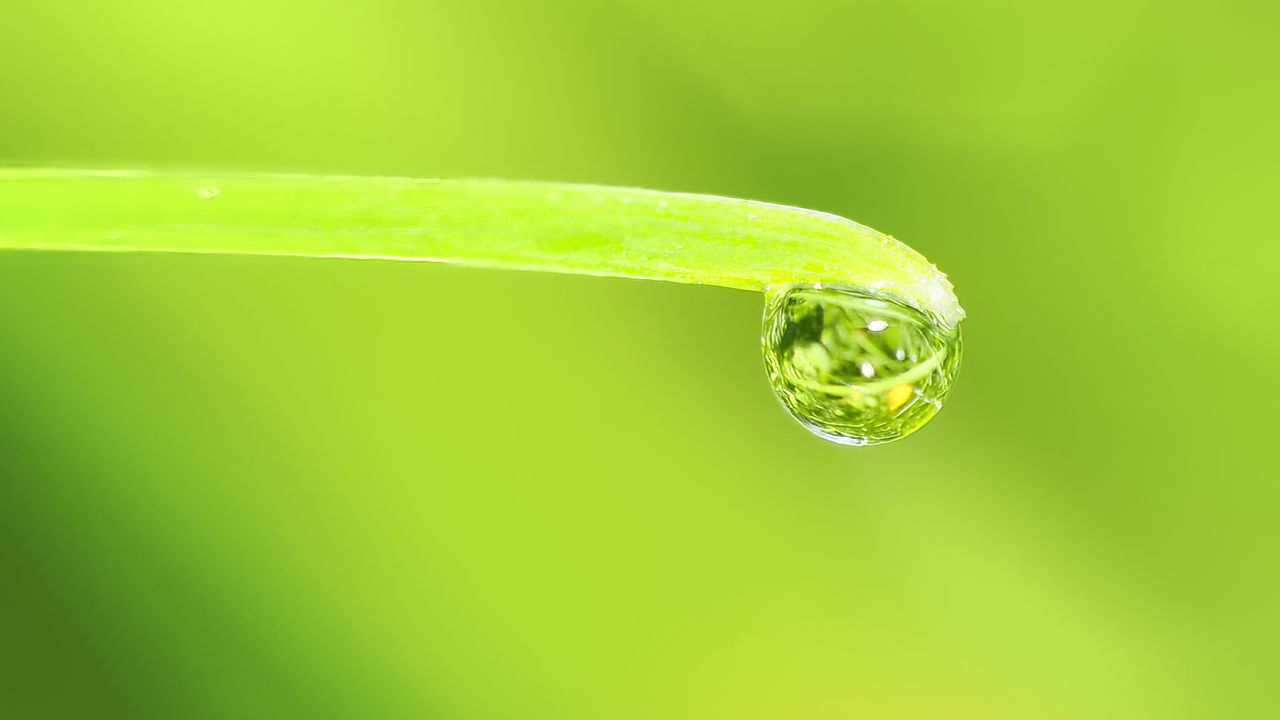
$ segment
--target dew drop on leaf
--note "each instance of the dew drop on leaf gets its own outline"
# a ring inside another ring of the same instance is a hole
[[[851,445],[875,445],[901,439],[928,423],[938,412],[958,373],[962,351],[959,329],[947,327],[930,315],[884,294],[860,289],[798,286],[767,292],[762,336],[765,363],[774,391],[788,411],[814,434],[834,442]]]

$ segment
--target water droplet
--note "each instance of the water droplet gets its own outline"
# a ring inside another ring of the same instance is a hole
[[[793,416],[814,433],[833,442],[851,445],[874,445],[905,437],[926,424],[938,412],[957,375],[962,352],[959,329],[948,328],[928,314],[884,294],[868,290],[796,286],[767,293],[763,337],[765,363],[776,394]]]

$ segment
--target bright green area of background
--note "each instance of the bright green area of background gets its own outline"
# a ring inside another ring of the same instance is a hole
[[[881,449],[849,450],[808,437],[773,401],[758,356],[759,297],[729,290],[385,263],[208,257],[0,253],[0,714],[7,717],[358,718],[1273,718],[1280,712],[1275,450],[1277,127],[1275,12],[1264,3],[744,2],[85,2],[10,0],[0,10],[0,159],[11,162],[576,180],[751,197],[834,211],[901,237],[951,273],[967,311],[965,369],[945,411],[916,437]]]

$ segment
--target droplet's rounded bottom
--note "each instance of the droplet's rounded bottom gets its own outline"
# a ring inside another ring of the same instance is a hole
[[[774,391],[791,414],[814,434],[837,443],[859,446],[885,443],[905,437],[929,422],[937,414],[958,373],[962,351],[959,328],[948,328],[926,313],[886,295],[862,289],[801,286],[767,293],[762,336],[765,363]]]

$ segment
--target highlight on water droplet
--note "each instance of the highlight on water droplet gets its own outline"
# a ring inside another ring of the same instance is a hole
[[[853,288],[793,286],[767,292],[762,336],[765,364],[776,395],[792,415],[816,435],[841,444],[860,445],[881,444],[905,437],[929,422],[937,414],[958,373],[962,351],[959,329],[948,327],[927,313],[883,293]]]

